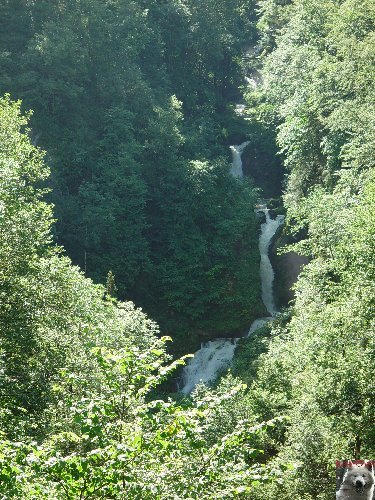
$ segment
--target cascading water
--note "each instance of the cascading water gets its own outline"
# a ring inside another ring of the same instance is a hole
[[[220,338],[208,342],[202,345],[201,349],[199,349],[191,360],[184,368],[182,376],[183,386],[181,390],[184,394],[189,394],[195,387],[199,383],[208,383],[213,382],[221,371],[229,367],[234,355],[238,339],[230,339]]]
[[[184,368],[182,375],[182,385],[181,392],[188,394],[193,390],[198,383],[208,383],[212,382],[217,378],[218,374],[230,366],[233,358],[237,343],[239,339],[233,339],[219,338],[203,344],[190,361]],[[248,335],[252,334],[256,330],[272,319],[277,312],[274,301],[273,292],[273,288],[274,272],[268,254],[270,245],[273,237],[277,229],[283,222],[283,216],[277,216],[275,220],[270,217],[269,210],[265,205],[259,205],[256,211],[265,213],[266,220],[261,226],[261,232],[259,240],[259,249],[261,258],[260,267],[260,276],[262,288],[262,299],[267,310],[271,316],[264,318],[259,318],[254,321],[250,327]],[[242,162],[241,156],[243,151],[250,142],[245,142],[240,145],[230,147],[233,157],[231,173],[234,177],[243,177]]]
[[[240,145],[230,146],[230,148],[232,152],[232,165],[230,171],[231,175],[238,178],[239,177],[243,177],[242,162],[241,156],[243,151],[250,142],[248,141],[246,142],[245,142]]]
[[[274,301],[273,290],[274,273],[269,256],[269,249],[272,239],[276,232],[279,226],[283,223],[284,217],[279,214],[275,219],[271,219],[268,208],[265,205],[258,207],[257,212],[262,212],[265,214],[266,220],[261,226],[261,234],[259,240],[259,249],[261,258],[260,267],[260,275],[262,291],[262,299],[265,306],[270,315],[274,316],[277,312]]]

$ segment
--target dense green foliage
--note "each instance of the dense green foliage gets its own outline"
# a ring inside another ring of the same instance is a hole
[[[0,92],[10,91],[35,110],[33,117],[21,112],[21,104],[6,97],[0,100],[0,497],[5,498],[216,498],[329,500],[334,494],[334,460],[375,457],[373,372],[375,355],[375,248],[374,37],[375,9],[372,0],[259,0],[256,20],[253,1],[177,1],[22,0],[2,2],[0,12]],[[249,139],[245,168],[271,197],[280,190],[280,160],[286,169],[283,199],[286,214],[285,235],[294,250],[309,260],[297,282],[295,303],[266,327],[240,341],[231,374],[222,377],[215,389],[198,386],[190,398],[161,396],[166,381],[183,360],[171,362],[158,326],[130,302],[118,302],[113,295],[132,299],[160,322],[162,332],[178,339],[176,352],[193,351],[199,336],[241,331],[254,315],[260,316],[256,220],[253,214],[254,186],[230,177],[227,145]],[[241,119],[232,108],[242,82],[241,50],[261,77],[243,93],[248,106]],[[49,172],[35,143],[46,146],[52,170],[51,193],[46,193]],[[104,284],[95,286],[55,243],[63,243],[69,256],[91,277]],[[50,199],[55,203],[58,222],[56,231]],[[257,44],[249,53],[247,43]]]
[[[109,271],[114,274],[119,297],[133,300],[159,322],[164,331],[191,343],[201,335],[226,334],[243,330],[262,308],[258,288],[251,285],[258,282],[257,229],[253,212],[254,195],[250,186],[241,186],[229,176],[229,141],[241,140],[239,120],[232,111],[233,101],[239,95],[238,86],[242,83],[241,48],[255,36],[254,0],[217,1],[69,0],[1,2],[0,11],[0,95],[6,92],[23,101],[23,107],[35,111],[31,121],[33,141],[47,150],[52,173],[50,200],[55,204],[57,241],[89,277],[103,284]]]
[[[363,178],[364,187],[359,191],[349,190],[348,185],[358,184],[358,179],[350,179],[350,174],[344,175],[331,195],[320,188],[311,195],[306,203],[305,222],[309,224],[309,239],[298,245],[306,247],[307,242],[315,256],[306,267],[297,285],[297,296],[292,317],[286,328],[274,328],[272,339],[268,344],[268,352],[256,360],[258,371],[250,391],[251,406],[263,417],[269,413],[287,414],[290,419],[284,435],[275,446],[280,460],[287,458],[299,466],[290,477],[286,476],[283,487],[271,490],[265,498],[292,498],[298,494],[303,498],[331,498],[334,488],[334,460],[338,458],[373,456],[375,439],[373,422],[374,394],[370,382],[374,367],[374,264],[373,257],[375,240],[372,216],[374,212],[375,177],[373,172]],[[327,209],[330,217],[329,233],[323,230]]]
[[[276,128],[278,145],[287,169],[284,203],[287,210],[287,230],[301,240],[292,249],[310,258],[296,286],[296,299],[287,325],[275,324],[270,338],[264,340],[267,351],[257,358],[257,351],[265,349],[256,337],[255,344],[242,347],[235,367],[246,380],[252,379],[247,406],[262,419],[268,414],[284,414],[290,417],[282,435],[270,435],[271,446],[276,457],[271,462],[290,460],[297,467],[284,475],[282,482],[262,491],[258,498],[281,498],[328,499],[334,496],[334,460],[350,457],[365,458],[374,456],[374,396],[371,380],[374,371],[375,243],[375,211],[374,86],[375,82],[374,33],[375,9],[372,1],[297,0],[291,3],[274,0],[262,0],[261,4],[262,86],[250,95],[251,113]],[[243,366],[246,359],[250,367],[250,372]]]
[[[166,337],[158,338],[158,327],[130,303],[118,303],[107,294],[113,287],[113,277],[108,276],[107,289],[94,284],[51,244],[51,207],[42,200],[44,192],[38,186],[48,175],[41,151],[30,144],[25,127],[28,120],[20,114],[20,105],[7,97],[0,99],[0,229],[1,239],[0,268],[1,272],[0,347],[0,494],[1,498],[51,499],[102,498],[202,498],[244,496],[260,482],[272,482],[275,477],[256,461],[262,452],[259,436],[278,423],[277,418],[255,426],[245,418],[216,433],[216,423],[224,407],[244,393],[244,385],[238,382],[216,392],[207,390],[192,401],[156,400],[155,389],[183,360],[171,362],[165,348]]]

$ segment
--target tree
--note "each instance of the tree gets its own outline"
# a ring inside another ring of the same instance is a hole
[[[257,273],[258,262],[250,249],[257,240],[257,232],[249,202],[244,222],[236,215],[243,207],[221,187],[222,209],[215,212],[194,187],[192,161],[219,163],[228,152],[228,138],[236,134],[231,129],[238,126],[230,102],[239,97],[238,86],[244,78],[239,52],[255,33],[255,10],[253,0],[230,2],[131,1],[59,0],[54,2],[19,2],[17,12],[13,14],[9,2],[3,8],[5,18],[13,22],[16,13],[21,21],[12,33],[1,35],[0,89],[22,98],[25,106],[35,110],[32,120],[33,142],[46,148],[51,171],[49,200],[55,205],[56,224],[53,236],[86,275],[104,284],[109,269],[115,274],[119,298],[133,300],[159,321],[163,330],[183,338],[190,335],[196,339],[202,332],[202,318],[207,319],[207,331],[218,331],[218,315],[227,311],[226,304],[238,309],[237,322],[226,321],[219,331],[242,330],[261,307],[259,293],[255,291],[245,305],[241,292]],[[182,236],[184,229],[196,248],[178,248],[177,235]],[[228,181],[227,166],[213,169],[220,185]],[[255,200],[248,187],[237,187],[238,198]],[[199,217],[212,225],[209,242]],[[249,256],[246,273],[240,272],[240,262],[246,262]],[[244,246],[239,242],[245,235],[245,225],[249,231]],[[168,259],[175,244],[177,257]],[[207,293],[207,282],[212,283],[213,293]],[[200,292],[207,296],[207,300],[197,299]],[[215,217],[226,218],[227,223],[221,223]],[[212,255],[203,255],[212,248]]]
[[[156,331],[155,325],[137,312],[131,304],[119,308],[103,300],[104,288],[92,284],[67,258],[62,256],[60,250],[52,245],[51,231],[52,215],[51,206],[41,199],[45,192],[41,185],[49,174],[43,160],[44,153],[32,145],[28,136],[27,117],[20,114],[20,102],[12,102],[8,96],[0,100],[0,166],[1,170],[0,193],[1,210],[0,219],[1,248],[0,253],[1,287],[0,327],[1,377],[1,421],[3,430],[13,435],[27,433],[43,434],[48,412],[58,405],[53,387],[69,368],[78,367],[81,374],[85,374],[92,384],[91,391],[95,390],[94,356],[89,351],[98,342],[103,346],[125,345],[133,335],[134,330],[138,332],[140,345],[148,342]]]
[[[251,101],[267,121],[277,126],[277,140],[287,171],[284,201],[287,209],[286,226],[298,242],[291,248],[310,258],[295,287],[296,299],[286,324],[273,324],[270,339],[264,339],[264,351],[251,365],[250,410],[262,419],[271,414],[285,414],[288,418],[283,432],[276,436],[268,434],[275,458],[268,463],[272,467],[288,459],[295,463],[295,469],[284,472],[280,482],[268,486],[253,498],[328,498],[334,494],[334,459],[348,457],[364,457],[373,454],[373,424],[370,416],[374,410],[374,399],[367,381],[374,369],[373,305],[375,293],[373,282],[374,223],[371,217],[374,202],[373,139],[368,133],[370,121],[374,119],[373,98],[374,60],[367,55],[374,36],[373,24],[374,10],[370,3],[299,0],[282,9],[289,16],[277,18],[282,23],[271,32],[273,40],[263,62],[264,87],[249,92]],[[262,2],[263,7],[277,6],[275,2]]]

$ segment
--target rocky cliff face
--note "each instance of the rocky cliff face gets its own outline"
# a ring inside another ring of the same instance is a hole
[[[280,197],[281,193],[283,174],[283,168],[280,159],[276,154],[275,146],[271,143],[253,141],[250,136],[249,143],[242,154],[243,170],[244,175],[252,178],[255,185],[261,189],[263,197],[267,199]]]
[[[293,285],[295,284],[302,269],[309,261],[308,257],[301,256],[294,252],[290,252],[280,255],[277,254],[278,250],[287,245],[293,242],[290,236],[285,235],[281,227],[280,231],[276,234],[270,250],[270,259],[275,272],[274,287],[274,291],[275,303],[278,309],[288,306],[294,299]]]

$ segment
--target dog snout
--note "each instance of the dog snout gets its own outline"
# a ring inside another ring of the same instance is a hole
[[[362,479],[357,479],[355,482],[356,489],[357,488],[362,488],[364,485],[364,480]]]

